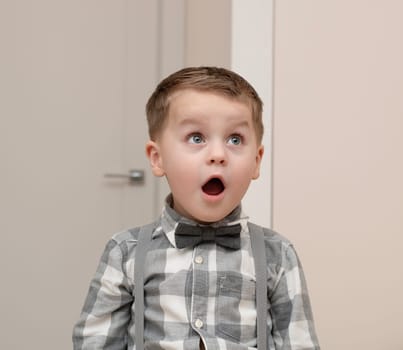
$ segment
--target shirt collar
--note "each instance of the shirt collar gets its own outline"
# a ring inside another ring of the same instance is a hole
[[[176,247],[175,240],[175,231],[176,227],[179,222],[186,223],[192,225],[198,225],[199,223],[195,221],[180,215],[180,214],[173,209],[173,199],[172,194],[169,194],[165,201],[165,206],[162,211],[161,218],[161,227],[167,238],[173,247]],[[221,220],[217,222],[210,224],[211,226],[216,227],[236,224],[240,223],[242,227],[242,230],[241,234],[246,231],[247,233],[247,223],[248,217],[243,214],[241,206],[242,205],[238,205],[231,213]],[[155,234],[159,234],[156,231]]]

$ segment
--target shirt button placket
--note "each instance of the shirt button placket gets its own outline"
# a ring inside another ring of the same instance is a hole
[[[192,298],[192,305],[191,307],[192,313],[191,317],[192,321],[192,326],[199,334],[204,343],[204,331],[206,326],[205,321],[207,310],[207,306],[206,302],[208,295],[208,279],[207,268],[208,264],[206,252],[202,249],[198,247],[195,247],[193,261],[193,275]]]

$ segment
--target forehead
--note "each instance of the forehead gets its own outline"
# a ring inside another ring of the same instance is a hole
[[[191,89],[182,89],[172,93],[172,94],[169,98],[169,107],[167,115],[169,119],[173,118],[177,119],[188,118],[203,118],[203,116],[212,115],[231,117],[235,119],[242,118],[252,121],[252,107],[250,101],[244,98],[238,97],[240,98],[231,97],[219,92]]]

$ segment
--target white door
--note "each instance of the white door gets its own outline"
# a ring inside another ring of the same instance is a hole
[[[144,109],[145,102],[159,78],[158,53],[158,1],[92,0],[56,1],[52,0],[18,1],[1,1],[0,8],[0,177],[1,286],[0,293],[1,325],[0,349],[70,349],[72,327],[79,314],[90,280],[107,239],[115,232],[125,227],[142,224],[151,220],[159,209],[153,199],[160,196],[144,155],[144,147],[147,137]],[[131,184],[125,179],[106,179],[104,173],[128,173],[130,169],[145,170],[145,182]]]

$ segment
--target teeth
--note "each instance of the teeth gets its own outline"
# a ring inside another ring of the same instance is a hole
[[[210,180],[202,187],[202,189],[206,194],[213,195],[217,195],[221,193],[224,189],[224,186],[221,180],[217,178],[214,178]]]

